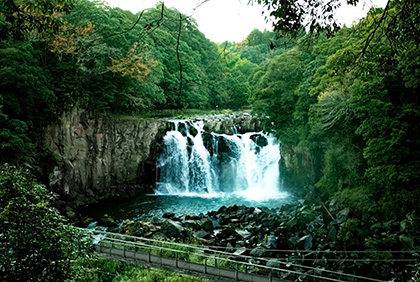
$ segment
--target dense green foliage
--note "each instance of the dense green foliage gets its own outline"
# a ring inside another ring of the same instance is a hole
[[[66,221],[50,204],[52,195],[41,185],[35,182],[28,172],[8,165],[2,165],[0,169],[0,277],[2,281],[64,281],[73,274],[71,268],[74,259],[89,253],[90,240],[70,225],[67,225]]]
[[[408,212],[418,212],[420,195],[419,182],[420,161],[419,140],[419,101],[418,97],[419,75],[419,62],[418,13],[406,13],[397,1],[387,10],[385,19],[378,25],[383,16],[383,9],[374,9],[356,26],[340,30],[333,39],[326,40],[321,38],[308,48],[303,40],[294,48],[259,66],[250,77],[253,88],[253,105],[270,116],[276,132],[283,144],[283,153],[289,155],[292,162],[282,164],[291,187],[314,184],[321,194],[339,196],[356,212],[375,211],[387,218],[404,218]],[[370,44],[366,46],[366,38],[371,38]],[[419,10],[419,5],[413,5],[414,10]],[[399,38],[398,43],[388,38]]]
[[[198,29],[194,20],[160,4],[135,15],[117,8],[112,8],[100,1],[76,0],[32,1],[26,0],[0,1],[0,164],[8,163],[31,169],[37,176],[48,173],[47,167],[55,160],[42,146],[42,130],[64,111],[79,107],[98,113],[126,115],[173,109],[239,109],[251,105],[256,112],[267,114],[267,130],[273,130],[282,142],[282,174],[285,185],[297,194],[305,195],[314,192],[323,203],[335,196],[349,209],[348,216],[340,225],[336,238],[342,248],[409,249],[419,245],[419,233],[414,226],[418,226],[420,201],[420,113],[419,109],[420,59],[419,36],[420,10],[418,2],[407,0],[390,0],[384,9],[372,9],[366,17],[353,27],[339,29],[331,17],[338,1],[254,1],[266,4],[279,21],[274,24],[277,33],[254,30],[244,41],[237,44],[226,42],[218,46],[207,39]],[[50,205],[50,196],[44,186],[36,183],[27,172],[3,165],[0,176],[0,268],[1,278],[27,280],[29,275],[39,280],[63,279],[71,273],[70,261],[79,254],[72,238],[76,234]],[[307,15],[312,17],[307,34],[301,29]],[[94,272],[90,278],[100,280],[102,273]],[[311,33],[317,34],[317,41],[307,44],[312,40]],[[324,224],[314,219],[307,224]],[[358,0],[348,0],[349,4],[358,4]]]
[[[42,147],[40,140],[43,128],[62,112],[78,106],[97,113],[130,114],[145,113],[151,110],[176,109],[237,109],[247,105],[250,93],[247,78],[257,65],[235,53],[230,56],[221,56],[221,51],[217,45],[207,39],[198,29],[194,20],[160,4],[135,15],[117,8],[111,8],[99,1],[76,0],[72,1],[37,1],[8,1],[0,3],[0,143],[1,163],[12,163],[33,168],[54,160]]]

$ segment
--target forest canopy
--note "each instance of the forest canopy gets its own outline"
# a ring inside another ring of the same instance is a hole
[[[275,134],[281,142],[282,161],[281,170],[284,186],[295,195],[315,199],[321,203],[336,198],[349,209],[348,218],[339,234],[344,239],[355,233],[370,236],[365,242],[362,237],[346,241],[347,247],[356,249],[361,247],[377,249],[403,245],[413,246],[419,240],[420,174],[420,111],[419,107],[420,61],[420,5],[418,1],[390,0],[384,8],[372,8],[366,17],[353,26],[339,28],[332,16],[340,1],[278,1],[258,0],[250,1],[264,4],[275,19],[274,32],[253,30],[243,42],[213,43],[200,32],[194,19],[159,4],[136,14],[109,6],[101,1],[76,0],[0,1],[0,165],[7,163],[28,169],[43,183],[48,185],[48,173],[57,160],[42,144],[43,129],[61,114],[74,108],[81,108],[96,114],[141,115],[164,109],[237,110],[247,109],[267,117],[265,130]],[[1,224],[9,227],[8,217],[21,205],[28,214],[40,220],[46,216],[48,227],[64,220],[54,211],[49,209],[47,188],[33,181],[28,172],[7,165],[2,168],[1,192],[5,200],[0,207]],[[12,181],[17,182],[18,194],[31,199],[29,205],[5,194]],[[370,227],[375,225],[386,226],[387,232],[375,234]],[[8,258],[10,263],[20,253],[16,248]],[[348,4],[361,5],[359,0],[348,0]],[[59,273],[70,261],[56,269]],[[22,231],[12,226],[9,232]],[[46,245],[43,251],[51,253]]]
[[[379,210],[398,199],[406,204],[399,205],[396,214],[414,209],[418,203],[418,174],[419,168],[418,133],[419,37],[419,4],[393,0],[383,9],[374,8],[355,26],[336,31],[334,38],[327,39],[329,31],[321,30],[316,42],[301,27],[294,29],[296,37],[284,37],[274,32],[254,30],[242,43],[227,42],[217,45],[206,38],[198,29],[195,20],[161,4],[136,14],[107,6],[104,2],[83,0],[65,1],[56,0],[37,5],[30,1],[7,1],[0,4],[0,79],[1,163],[12,163],[38,168],[38,174],[54,159],[39,144],[42,128],[63,112],[77,106],[98,113],[136,114],[159,109],[238,109],[248,106],[270,117],[268,130],[274,130],[283,144],[283,150],[301,160],[310,156],[309,161],[283,167],[285,178],[290,187],[313,185],[328,195],[341,195],[351,202],[348,189],[359,189],[377,204],[368,207]],[[280,2],[259,1],[278,5],[279,9],[286,9]]]

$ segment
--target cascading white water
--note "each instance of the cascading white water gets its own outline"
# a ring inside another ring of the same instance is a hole
[[[168,132],[164,138],[164,151],[158,160],[159,178],[156,189],[156,195],[184,195],[207,196],[233,195],[245,198],[249,200],[261,201],[269,199],[286,197],[280,188],[279,177],[280,145],[274,137],[266,134],[253,132],[232,135],[211,133],[206,133],[203,129],[204,125],[202,121],[195,122],[191,124],[187,122],[175,121],[175,129]]]

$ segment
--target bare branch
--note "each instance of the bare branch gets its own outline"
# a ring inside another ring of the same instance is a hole
[[[103,38],[104,40],[114,36],[116,36],[124,34],[134,29],[135,27],[139,22],[144,12],[144,9],[140,14],[135,23],[128,29],[124,31],[109,35]]]
[[[375,35],[375,34],[381,25],[384,20],[387,13],[389,9],[390,1],[392,0],[388,0],[381,17],[379,21],[376,25],[375,29],[368,35],[365,41],[365,45],[362,51],[361,52],[362,57],[363,57],[367,50],[367,49],[369,46]]]
[[[196,6],[193,10],[195,11],[196,10],[205,3],[211,0],[202,0],[204,1],[199,1]]]

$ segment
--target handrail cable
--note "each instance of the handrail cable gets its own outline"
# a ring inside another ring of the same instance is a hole
[[[129,238],[135,240],[146,241],[157,243],[196,249],[196,250],[206,252],[210,251],[214,253],[245,258],[250,258],[254,259],[256,257],[249,256],[239,255],[231,253],[214,250],[207,248],[203,248],[199,246],[185,244],[179,243],[169,242],[128,235],[121,234],[98,230],[90,230],[81,228],[79,229],[85,230],[116,237]],[[377,280],[372,278],[364,277],[352,274],[343,273],[325,269],[321,269],[308,266],[299,265],[278,261],[278,263],[284,265],[288,267],[292,266],[300,268],[304,268],[309,270],[326,272],[331,274],[343,276],[349,276],[355,278],[359,278],[372,281],[383,281],[381,280]],[[111,239],[118,242],[127,244],[127,242],[149,247],[162,249],[162,247],[151,246],[137,242],[132,242],[120,239],[112,238],[107,238],[108,240]],[[279,268],[269,267],[259,265],[257,266],[272,269],[277,269],[277,270],[290,272],[290,270],[284,270]],[[169,250],[175,252],[186,252],[172,249],[164,248],[165,250]],[[199,254],[194,254],[209,258],[213,258],[210,256],[206,256]],[[257,258],[260,260],[268,261],[268,259],[264,258]],[[242,262],[234,261],[232,262],[246,264]],[[254,264],[247,264],[249,265],[255,266]],[[297,272],[298,275],[302,273]],[[306,260],[312,260],[311,258]],[[343,261],[342,259],[337,261]],[[324,279],[326,277],[321,277]]]
[[[219,260],[230,262],[237,264],[249,266],[256,266],[263,269],[270,270],[276,270],[281,272],[285,272],[300,275],[304,274],[302,273],[297,271],[278,268],[274,267],[270,267],[262,265],[257,265],[250,263],[232,260],[227,258],[220,257],[216,259]],[[162,247],[143,244],[142,245],[146,247],[146,246],[150,249],[162,250],[192,255],[192,254],[187,252],[187,251],[178,250],[167,248]],[[313,278],[317,278],[325,280],[337,282],[341,282],[343,280],[338,280],[334,278],[316,275],[314,274],[305,274]],[[116,241],[129,246],[133,244],[128,244],[130,243],[137,244],[133,242],[128,242],[123,240],[117,239],[115,239]],[[215,258],[210,256],[198,253],[194,253],[193,256],[194,255],[206,258]],[[347,274],[341,273],[337,273],[344,276]],[[371,280],[374,281],[382,282],[382,280]],[[108,241],[109,238],[104,239]],[[367,279],[364,277],[359,277],[365,279]]]
[[[288,253],[286,252],[295,253],[329,253],[333,254],[338,253],[359,253],[376,254],[380,254],[385,253],[383,254],[394,253],[407,253],[414,254],[419,253],[420,255],[420,250],[413,250],[395,251],[391,250],[387,251],[370,251],[366,250],[364,251],[354,250],[356,251],[343,250],[339,251],[335,250],[303,250],[297,249],[291,250],[271,249],[267,249],[271,252],[283,252]],[[134,239],[160,243],[164,241],[142,237],[116,233],[106,231],[86,229],[87,228],[74,227],[82,230],[86,230],[93,231],[97,233],[100,233],[114,235],[131,238],[136,238]],[[183,246],[187,247],[192,245],[182,243],[170,242],[166,242],[175,245]],[[211,248],[220,249],[226,249],[226,247],[220,246],[211,246]],[[253,250],[253,248],[240,248],[246,250]]]

